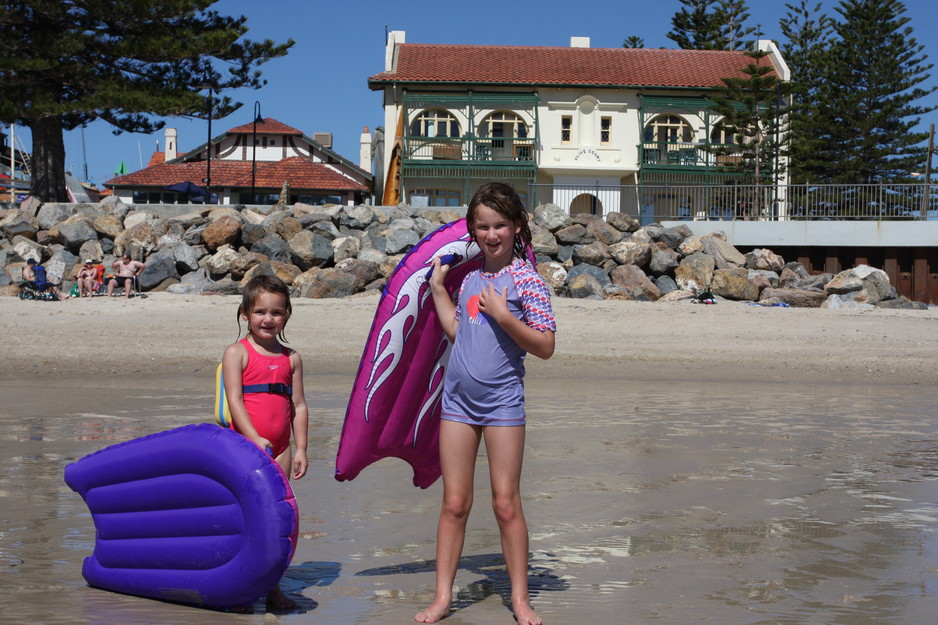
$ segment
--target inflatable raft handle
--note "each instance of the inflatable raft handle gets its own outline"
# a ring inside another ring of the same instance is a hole
[[[441,265],[449,265],[459,261],[463,258],[458,254],[452,253],[450,254],[446,254],[439,257]],[[431,277],[433,269],[431,265],[430,270],[426,273],[425,278],[428,279]]]

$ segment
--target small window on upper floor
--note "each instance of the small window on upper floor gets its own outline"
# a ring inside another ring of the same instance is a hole
[[[561,117],[561,143],[566,144],[571,142],[572,126],[572,116],[565,115]]]
[[[611,126],[612,118],[608,116],[601,117],[600,144],[609,144],[611,140]]]

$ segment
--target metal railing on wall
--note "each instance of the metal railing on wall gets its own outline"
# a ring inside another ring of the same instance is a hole
[[[623,185],[566,185],[532,184],[529,197],[535,197],[538,203],[552,202],[573,213],[605,214],[615,212],[630,214],[644,224],[659,221],[684,220],[754,220],[773,221],[856,220],[878,221],[889,220],[938,220],[938,200],[934,192],[926,194],[925,183],[911,184],[868,184],[846,185],[819,184],[765,185],[671,185],[663,184]]]

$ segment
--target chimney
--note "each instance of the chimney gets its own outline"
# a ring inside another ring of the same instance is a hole
[[[175,159],[177,156],[177,130],[174,128],[166,128],[165,133],[165,161],[169,161]]]
[[[392,72],[396,70],[397,59],[396,54],[397,44],[403,44],[406,40],[406,35],[405,31],[390,31],[387,36],[385,66],[385,72]]]
[[[328,132],[315,132],[312,137],[314,141],[326,148],[332,149],[333,139],[332,133]]]
[[[367,172],[372,173],[372,137],[369,131],[369,127],[365,126],[360,138],[360,168]]]
[[[590,37],[582,37],[574,36],[570,38],[570,48],[590,48]]]

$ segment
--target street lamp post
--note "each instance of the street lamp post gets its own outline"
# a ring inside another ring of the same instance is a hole
[[[252,135],[252,167],[251,190],[251,204],[257,203],[255,186],[256,182],[256,149],[257,145],[256,132],[258,123],[265,123],[261,115],[260,101],[255,101],[254,108],[254,115]]]
[[[206,155],[207,159],[206,176],[206,187],[207,193],[206,204],[211,203],[212,199],[211,172],[211,163],[212,157],[211,153],[212,145],[212,127],[213,105],[213,100],[214,86],[211,84],[207,85],[209,96],[208,131]]]
[[[780,110],[784,103],[782,96],[782,86],[780,82],[776,82],[776,89],[775,114],[775,141],[774,150],[775,154],[774,163],[774,191],[773,208],[774,218],[778,220],[779,212],[779,187],[780,165]]]

